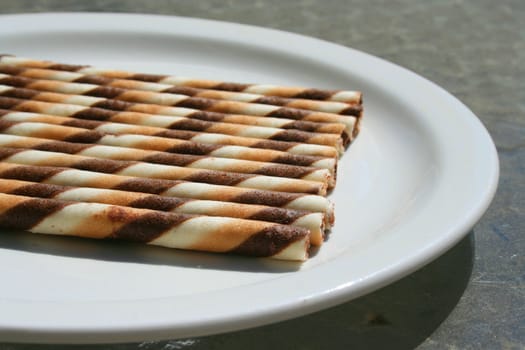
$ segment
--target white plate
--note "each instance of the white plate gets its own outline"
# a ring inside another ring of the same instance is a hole
[[[4,234],[0,240],[0,339],[6,341],[37,342],[121,342],[195,336],[246,328],[304,315],[357,297],[394,281],[424,265],[450,248],[470,230],[486,209],[495,192],[498,175],[498,161],[493,143],[479,120],[461,103],[436,85],[402,68],[358,51],[315,39],[278,31],[221,22],[173,17],[113,14],[37,14],[0,17],[0,49],[6,53],[73,63],[83,63],[155,73],[167,73],[244,82],[261,82],[326,88],[359,89],[364,92],[366,108],[362,133],[341,161],[337,189],[331,197],[336,203],[336,226],[322,249],[302,266],[265,260],[186,253],[166,249],[112,244],[41,236]]]

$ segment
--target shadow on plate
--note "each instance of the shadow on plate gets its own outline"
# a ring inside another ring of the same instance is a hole
[[[474,235],[472,231],[465,239],[441,257],[414,273],[378,291],[336,307],[295,319],[252,329],[198,338],[128,344],[98,345],[46,345],[0,344],[0,350],[63,350],[67,349],[80,350],[126,350],[139,349],[143,350],[174,349],[202,350],[207,349],[248,349],[253,350],[274,348],[281,349],[413,349],[431,335],[447,317],[457,304],[469,281],[473,265],[474,249]]]
[[[269,259],[238,256],[208,253],[192,252],[130,242],[103,240],[94,240],[72,237],[53,236],[29,233],[24,231],[2,230],[0,234],[0,248],[42,254],[83,259],[91,259],[114,262],[144,264],[173,266],[204,269],[236,271],[281,273],[295,271],[300,268],[301,263],[286,261],[280,261]]]

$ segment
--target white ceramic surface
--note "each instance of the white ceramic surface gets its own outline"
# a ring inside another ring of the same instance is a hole
[[[265,260],[182,252],[165,249],[5,232],[0,236],[0,341],[85,343],[90,342],[122,342],[203,335],[246,328],[304,315],[363,295],[404,276],[434,259],[458,242],[473,226],[486,209],[495,192],[498,175],[498,161],[493,143],[479,120],[461,103],[436,85],[400,67],[363,53],[330,43],[289,33],[241,25],[186,18],[114,14],[39,14],[0,16],[0,51],[22,56],[155,73],[166,73],[243,82],[255,82],[341,89],[358,89],[364,91],[365,113],[362,132],[340,162],[338,185],[330,198],[336,203],[336,224],[326,244],[307,262],[301,265]]]

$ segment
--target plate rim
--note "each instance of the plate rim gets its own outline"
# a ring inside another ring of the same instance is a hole
[[[165,319],[140,325],[121,324],[112,328],[98,326],[79,328],[70,328],[55,324],[47,327],[31,327],[32,333],[28,338],[26,329],[20,325],[15,326],[3,323],[0,319],[0,338],[20,340],[19,335],[24,334],[23,342],[80,342],[84,343],[133,341],[149,338],[170,338],[174,336],[196,336],[230,331],[257,326],[307,314],[363,295],[399,279],[420,268],[444,253],[468,233],[488,208],[496,192],[499,175],[499,164],[496,149],[486,129],[481,122],[467,107],[451,94],[434,83],[399,65],[354,49],[320,39],[289,32],[244,24],[188,17],[148,14],[76,12],[47,12],[43,13],[17,14],[0,15],[0,18],[12,18],[16,21],[29,17],[95,17],[104,18],[103,22],[114,17],[143,18],[148,21],[156,20],[160,18],[175,22],[179,21],[208,23],[212,26],[234,30],[241,29],[246,31],[234,41],[242,42],[248,33],[265,32],[284,38],[293,38],[303,42],[308,41],[329,47],[336,51],[345,51],[353,55],[376,62],[380,65],[392,68],[431,87],[451,101],[455,108],[459,108],[471,124],[477,124],[478,137],[482,138],[491,158],[487,180],[488,185],[478,202],[471,206],[468,215],[449,232],[444,236],[448,239],[441,239],[415,254],[407,261],[380,271],[364,280],[356,283],[344,283],[324,293],[308,295],[291,303],[276,306],[271,310],[254,309],[223,321],[219,326],[216,318],[202,319],[196,324],[183,325],[179,322],[169,322]],[[165,300],[155,300],[151,306],[161,310]],[[168,23],[163,23],[159,26],[169,30]],[[124,302],[118,307],[128,307],[129,302]],[[177,29],[172,27],[169,33],[176,34]],[[0,307],[6,306],[5,301],[0,300]],[[215,32],[220,37],[220,29]]]

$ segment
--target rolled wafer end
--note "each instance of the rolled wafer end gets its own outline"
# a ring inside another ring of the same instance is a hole
[[[334,203],[330,202],[329,201],[327,209],[325,213],[325,218],[326,228],[329,229],[334,225],[335,221],[335,208]]]
[[[362,110],[360,116],[356,119],[353,130],[352,131],[352,141],[357,137],[361,130],[361,126],[362,118],[363,111]]]
[[[291,208],[299,210],[312,211],[324,213],[324,219],[326,229],[330,229],[334,222],[335,221],[334,204],[324,197],[320,196],[309,195],[305,195],[293,200],[284,206],[286,208]]]
[[[277,259],[303,261],[307,259],[310,245],[310,230],[300,227],[274,224],[274,225],[268,226],[254,234],[234,248],[227,252],[243,255],[262,257],[269,257]]]
[[[346,147],[350,142],[350,140],[345,141],[343,138],[338,139],[333,146],[337,151],[339,155],[342,155],[344,152],[346,148]]]
[[[305,261],[309,258],[309,253],[310,242],[307,236],[303,238],[294,242],[277,254],[273,255],[271,258],[275,259],[291,261]]]
[[[325,217],[324,213],[310,213],[303,216],[294,221],[293,224],[294,225],[306,228],[310,231],[310,241],[313,246],[319,246],[323,243],[325,235],[324,233],[326,228]]]
[[[316,161],[310,164],[311,167],[321,168],[328,169],[332,175],[333,176],[335,177],[337,170],[338,162],[338,158],[334,157],[330,158],[323,158]]]

